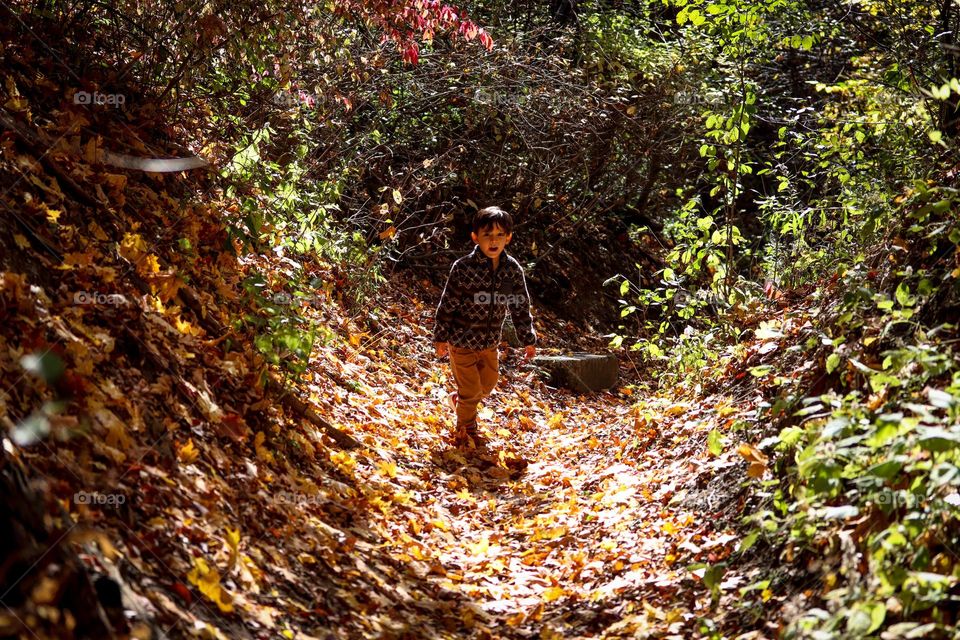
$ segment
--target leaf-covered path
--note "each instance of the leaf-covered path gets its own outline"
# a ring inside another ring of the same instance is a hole
[[[706,454],[706,433],[733,408],[703,408],[660,398],[637,399],[629,390],[586,397],[548,388],[512,354],[501,365],[501,383],[479,415],[491,442],[485,450],[456,449],[450,442],[451,418],[445,404],[447,366],[429,356],[428,334],[411,324],[383,339],[353,336],[359,348],[342,358],[329,351],[321,368],[358,385],[339,384],[325,400],[343,428],[365,443],[358,451],[332,453],[336,480],[314,483],[310,478],[288,476],[286,489],[270,482],[275,497],[297,510],[279,533],[294,571],[302,575],[324,564],[329,573],[368,585],[368,590],[337,590],[341,605],[315,611],[335,618],[347,638],[360,631],[373,637],[632,637],[641,630],[683,638],[709,606],[709,592],[686,567],[693,560],[716,562],[729,554],[735,536],[715,526],[730,515],[718,511],[738,483],[730,479],[727,488],[707,485],[718,469],[730,469],[731,463]],[[353,517],[341,513],[341,524],[329,525],[330,505],[340,503]],[[385,356],[383,348],[410,355]],[[524,471],[518,457],[530,462]]]
[[[359,448],[341,449],[305,417],[256,386],[243,358],[156,315],[112,336],[94,328],[98,316],[37,298],[36,292],[10,279],[3,295],[20,305],[53,305],[39,322],[20,318],[19,331],[67,343],[71,366],[87,371],[85,410],[95,418],[96,436],[36,443],[21,454],[43,495],[52,539],[72,542],[88,572],[116,581],[123,596],[113,623],[143,637],[170,638],[376,638],[691,637],[711,611],[712,594],[723,610],[751,580],[714,570],[733,551],[743,465],[731,450],[709,452],[707,434],[722,438],[750,403],[713,397],[681,402],[664,389],[652,396],[631,385],[587,397],[548,387],[512,353],[502,359],[500,384],[479,415],[490,445],[481,451],[451,445],[448,364],[433,357],[428,327],[433,305],[411,297],[397,303],[382,295],[379,321],[345,317],[336,303],[316,308],[314,321],[338,330],[314,350],[309,368],[292,390],[313,413],[360,441]],[[51,580],[33,576],[13,583],[27,598],[17,617],[27,618],[36,638],[57,637],[58,619],[40,623]],[[560,332],[542,331],[544,346],[568,344]],[[36,540],[36,553],[42,560],[51,548]],[[12,618],[0,621],[13,630],[20,622]],[[114,339],[110,352],[93,350]]]

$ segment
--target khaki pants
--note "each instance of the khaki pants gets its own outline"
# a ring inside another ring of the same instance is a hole
[[[498,376],[498,346],[481,351],[449,346],[451,366],[457,386],[458,397],[457,412],[457,430],[476,425],[477,407],[480,401],[492,392],[496,384]]]

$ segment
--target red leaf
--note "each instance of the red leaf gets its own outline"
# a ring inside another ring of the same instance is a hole
[[[182,583],[178,582],[172,585],[172,590],[189,606],[192,602],[192,595],[188,587]]]

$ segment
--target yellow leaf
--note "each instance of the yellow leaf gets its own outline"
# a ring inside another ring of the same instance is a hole
[[[241,537],[239,528],[235,529],[226,528],[226,542],[229,548],[232,553],[238,553],[238,548]]]
[[[393,189],[392,194],[394,200],[396,204],[400,204],[403,200],[403,198],[401,192],[397,189]]]
[[[191,464],[198,458],[199,454],[198,450],[196,448],[191,438],[186,443],[178,448],[177,454],[180,461],[185,464]]]
[[[506,619],[507,624],[514,627],[518,626],[524,622],[526,616],[524,612],[520,612],[511,616]]]
[[[531,541],[555,539],[563,537],[567,534],[567,527],[562,525],[556,527],[537,530],[530,538]]]
[[[51,209],[47,208],[46,211],[46,216],[49,222],[53,224],[57,224],[59,216],[63,214],[61,210]]]
[[[21,249],[30,249],[30,244],[27,238],[20,234],[15,234],[14,239],[17,245]]]
[[[471,554],[476,555],[485,555],[489,549],[489,539],[485,537],[476,543],[468,544],[467,547]]]
[[[147,246],[142,237],[138,234],[134,234],[127,232],[120,243],[118,249],[119,254],[128,261],[135,262],[147,251]]]
[[[261,431],[256,433],[254,444],[256,453],[258,459],[266,462],[273,463],[274,461],[274,457],[272,453],[263,446],[266,435]]]
[[[24,112],[28,110],[28,102],[24,99],[20,97],[14,97],[9,99],[5,104],[4,102],[4,107],[11,111]]]
[[[330,454],[330,460],[337,466],[339,470],[343,472],[347,475],[351,475],[356,465],[356,460],[349,454],[343,451],[335,451]]]
[[[688,409],[688,405],[681,403],[676,403],[667,408],[664,412],[665,415],[670,416],[674,416],[679,415],[685,413]]]
[[[68,253],[64,254],[63,262],[65,266],[74,267],[79,267],[90,266],[93,264],[94,256],[90,251],[86,253]]]
[[[195,326],[188,321],[184,320],[179,316],[174,319],[174,323],[178,331],[184,334],[198,336],[204,331],[199,327]]]
[[[144,262],[145,269],[146,273],[156,273],[160,272],[160,266],[159,261],[157,256],[153,254],[149,254],[146,258]]]
[[[385,230],[379,233],[379,239],[384,240],[391,238],[396,234],[397,230],[395,226],[392,225]]]
[[[187,580],[196,587],[203,595],[216,604],[223,613],[233,612],[232,596],[221,587],[219,574],[215,568],[209,566],[203,558],[194,558],[194,568],[187,574]]]
[[[378,463],[378,467],[381,472],[382,473],[390,478],[395,478],[397,471],[397,466],[395,463],[388,461],[383,461]]]
[[[566,592],[562,587],[557,586],[553,586],[545,590],[543,594],[543,600],[546,602],[552,602],[564,596]]]

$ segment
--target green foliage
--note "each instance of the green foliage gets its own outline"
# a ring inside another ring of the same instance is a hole
[[[293,274],[293,278],[283,290],[272,290],[263,276],[255,273],[241,282],[250,311],[238,322],[253,328],[256,334],[254,342],[258,350],[270,364],[281,366],[287,372],[298,376],[308,368],[313,347],[319,338],[326,344],[335,338],[335,332],[310,320],[305,312],[311,307],[316,307],[331,294],[332,286],[316,280],[304,283],[300,274]]]
[[[932,3],[875,1],[839,10],[818,3],[664,0],[676,19],[663,46],[681,74],[672,80],[683,99],[684,145],[696,149],[694,161],[679,165],[670,188],[679,201],[663,222],[664,266],[651,280],[618,278],[624,325],[612,344],[627,344],[660,369],[662,384],[699,383],[730,374],[726,364],[740,359],[745,347],[736,345],[745,317],[776,317],[784,313],[783,293],[802,291],[791,303],[809,310],[807,329],[775,358],[748,364],[743,371],[775,395],[758,413],[758,421],[780,423],[780,430],[757,446],[777,452],[776,479],[754,481],[754,497],[759,501],[739,550],[744,558],[759,544],[802,572],[812,570],[826,586],[812,591],[785,633],[790,638],[913,637],[948,632],[956,616],[960,504],[960,360],[955,350],[959,268],[956,172],[956,110],[960,89],[942,48],[945,36],[955,38]],[[753,331],[756,340],[786,340],[772,320]],[[747,594],[778,586],[785,572],[770,570]],[[706,438],[710,454],[721,455],[726,443],[716,430]],[[793,353],[817,372],[814,381],[798,373]],[[714,634],[713,621],[704,621],[703,634]],[[827,390],[810,396],[814,382]]]
[[[833,389],[817,396],[797,395],[778,406],[791,408],[792,417],[778,435],[762,443],[778,450],[785,489],[773,502],[773,509],[761,509],[749,519],[755,530],[741,546],[745,551],[759,539],[807,559],[818,558],[817,569],[828,585],[819,595],[822,603],[793,620],[784,637],[813,638],[869,637],[882,632],[887,637],[923,636],[942,629],[957,607],[952,592],[960,577],[953,550],[960,544],[960,426],[960,373],[954,324],[925,325],[925,317],[934,316],[941,290],[955,288],[956,269],[933,260],[930,264],[922,255],[957,255],[957,223],[946,206],[932,207],[953,192],[921,184],[900,202],[900,243],[915,256],[905,268],[887,269],[882,279],[876,270],[857,265],[842,274],[833,310],[821,319],[824,371],[839,378]]]

